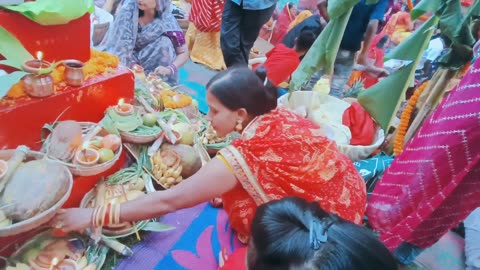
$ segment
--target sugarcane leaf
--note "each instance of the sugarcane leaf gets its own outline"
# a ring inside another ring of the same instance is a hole
[[[148,222],[142,229],[142,230],[147,231],[159,232],[163,232],[170,231],[175,229],[175,227],[170,225],[157,222]]]
[[[473,54],[472,48],[475,40],[470,28],[472,17],[480,14],[479,6],[479,1],[475,1],[464,16],[459,1],[448,0],[450,1],[445,1],[437,12],[437,14],[440,18],[439,27],[442,33],[451,45],[447,52],[437,60],[440,67],[451,69],[459,69],[465,64],[471,61]]]
[[[65,24],[86,14],[87,12],[92,13],[94,10],[94,5],[92,0],[64,0],[60,1],[56,0],[43,0],[41,1],[26,2],[18,5],[4,6],[4,8],[21,13],[22,15],[35,22],[42,25],[58,25]]]
[[[438,21],[437,16],[433,16],[389,54],[389,59],[409,60],[413,62],[407,66],[402,68],[369,88],[368,91],[362,91],[358,96],[358,101],[383,129],[387,133],[390,126],[408,87],[414,78],[415,69],[423,53],[427,46],[433,32],[433,27]]]
[[[330,20],[330,21],[317,38],[311,48],[307,53],[296,70],[292,75],[289,89],[292,91],[296,91],[300,89],[304,83],[308,82],[313,74],[323,68],[326,75],[331,75],[333,72],[333,66],[343,35],[338,33],[344,33],[349,18],[353,8],[353,4],[347,11],[347,12],[338,18]]]
[[[24,47],[19,40],[4,28],[0,25],[0,53],[6,60],[5,64],[21,70],[23,62],[30,59],[35,59]]]
[[[434,13],[438,12],[437,11],[440,7],[442,3],[442,1],[438,0],[422,0],[414,7],[410,13],[412,20],[416,20],[417,19],[422,15],[428,12]]]
[[[28,73],[21,71],[18,71],[8,74],[0,76],[0,98],[3,98],[8,92],[13,85],[19,82],[21,78],[28,74]]]
[[[327,9],[330,20],[336,19],[338,18],[342,15],[349,11],[350,8],[356,5],[359,1],[360,0],[329,0],[328,3]],[[379,0],[368,0],[368,1],[372,2],[376,2]]]

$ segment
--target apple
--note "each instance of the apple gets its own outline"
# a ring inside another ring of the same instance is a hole
[[[113,159],[114,157],[114,152],[110,149],[106,148],[102,148],[98,150],[99,156],[99,163],[104,163],[109,161]]]
[[[142,116],[143,121],[143,125],[150,127],[152,127],[156,124],[157,120],[157,116],[155,114],[151,113],[147,113]]]

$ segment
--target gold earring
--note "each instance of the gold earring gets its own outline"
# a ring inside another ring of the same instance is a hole
[[[242,123],[244,122],[240,119],[237,120],[237,126],[236,124],[235,128],[237,131],[241,131],[243,127]]]

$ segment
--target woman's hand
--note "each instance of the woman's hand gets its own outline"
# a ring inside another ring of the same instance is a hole
[[[168,76],[172,75],[172,70],[167,67],[160,66],[155,69],[154,73],[164,76]]]
[[[91,220],[94,208],[72,208],[70,209],[63,209],[59,210],[54,218],[50,222],[51,226],[57,229],[61,229],[63,232],[80,231],[87,228],[91,226]]]

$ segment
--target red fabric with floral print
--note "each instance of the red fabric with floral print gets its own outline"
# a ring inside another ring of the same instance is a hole
[[[250,224],[257,206],[271,200],[278,199],[288,196],[297,196],[306,200],[318,202],[323,209],[358,224],[362,222],[366,204],[366,194],[365,183],[349,159],[339,152],[334,142],[327,139],[319,126],[287,109],[279,108],[268,114],[256,118],[245,128],[240,139],[236,140],[229,146],[219,152],[231,167],[240,183],[235,189],[222,196],[224,207],[228,214],[231,225],[246,241],[250,233]]]

